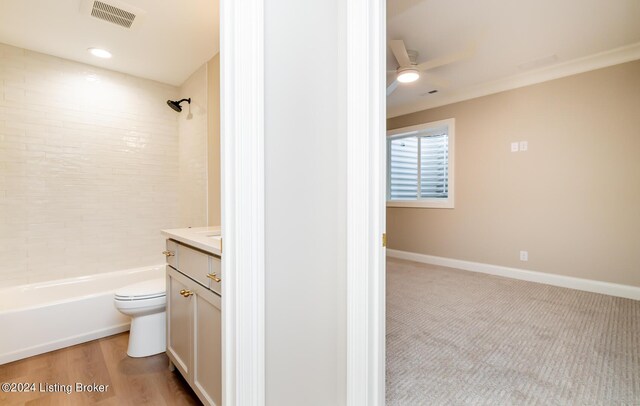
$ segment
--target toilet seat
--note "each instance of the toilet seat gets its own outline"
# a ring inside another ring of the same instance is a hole
[[[166,297],[167,296],[163,295],[158,297],[147,299],[134,299],[136,300],[114,298],[114,304],[117,309],[122,310],[133,310],[138,309],[149,308],[164,307],[166,304]]]
[[[162,277],[126,286],[120,289],[115,292],[115,300],[120,301],[137,301],[161,298],[165,298],[166,294],[166,279]]]
[[[116,294],[115,297],[116,300],[127,300],[131,301],[142,300],[151,299],[159,297],[163,297],[167,295],[164,293],[160,293],[162,294],[148,295],[141,295],[125,296]]]

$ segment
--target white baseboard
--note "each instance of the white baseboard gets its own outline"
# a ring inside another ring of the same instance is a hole
[[[640,300],[640,287],[559,275],[488,264],[422,254],[391,249],[387,249],[387,256],[402,259],[423,263],[460,269],[470,271],[534,282],[573,289],[609,295],[619,297]]]
[[[43,344],[23,349],[9,353],[0,354],[0,365],[33,356],[60,349],[101,338],[120,333],[129,330],[130,323],[124,323],[126,324],[117,325],[79,335],[64,338],[59,340],[47,342]]]

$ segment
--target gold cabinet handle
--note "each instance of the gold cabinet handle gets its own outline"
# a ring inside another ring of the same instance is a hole
[[[212,274],[207,274],[207,277],[215,281],[216,282],[221,282],[221,278],[217,277],[216,273],[210,273]]]
[[[194,293],[192,291],[183,289],[178,292],[183,296],[183,297],[188,298],[188,297],[193,295]]]
[[[161,252],[167,257],[175,256],[175,253],[173,251],[169,251],[168,250]]]

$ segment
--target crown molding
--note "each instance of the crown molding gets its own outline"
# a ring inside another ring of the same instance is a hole
[[[476,98],[500,92],[527,86],[598,69],[640,59],[640,42],[636,43],[550,66],[518,74],[492,81],[457,90],[436,100],[427,100],[387,109],[387,118],[391,118],[458,102]]]

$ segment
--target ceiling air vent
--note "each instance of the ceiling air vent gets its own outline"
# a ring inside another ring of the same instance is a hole
[[[91,16],[122,26],[126,28],[130,28],[136,17],[136,15],[127,11],[99,1],[94,1]]]
[[[97,0],[83,0],[81,3],[81,11],[86,14],[109,23],[117,25],[127,29],[135,28],[139,23],[141,18],[145,13],[144,11],[137,8],[116,0],[101,1]]]

